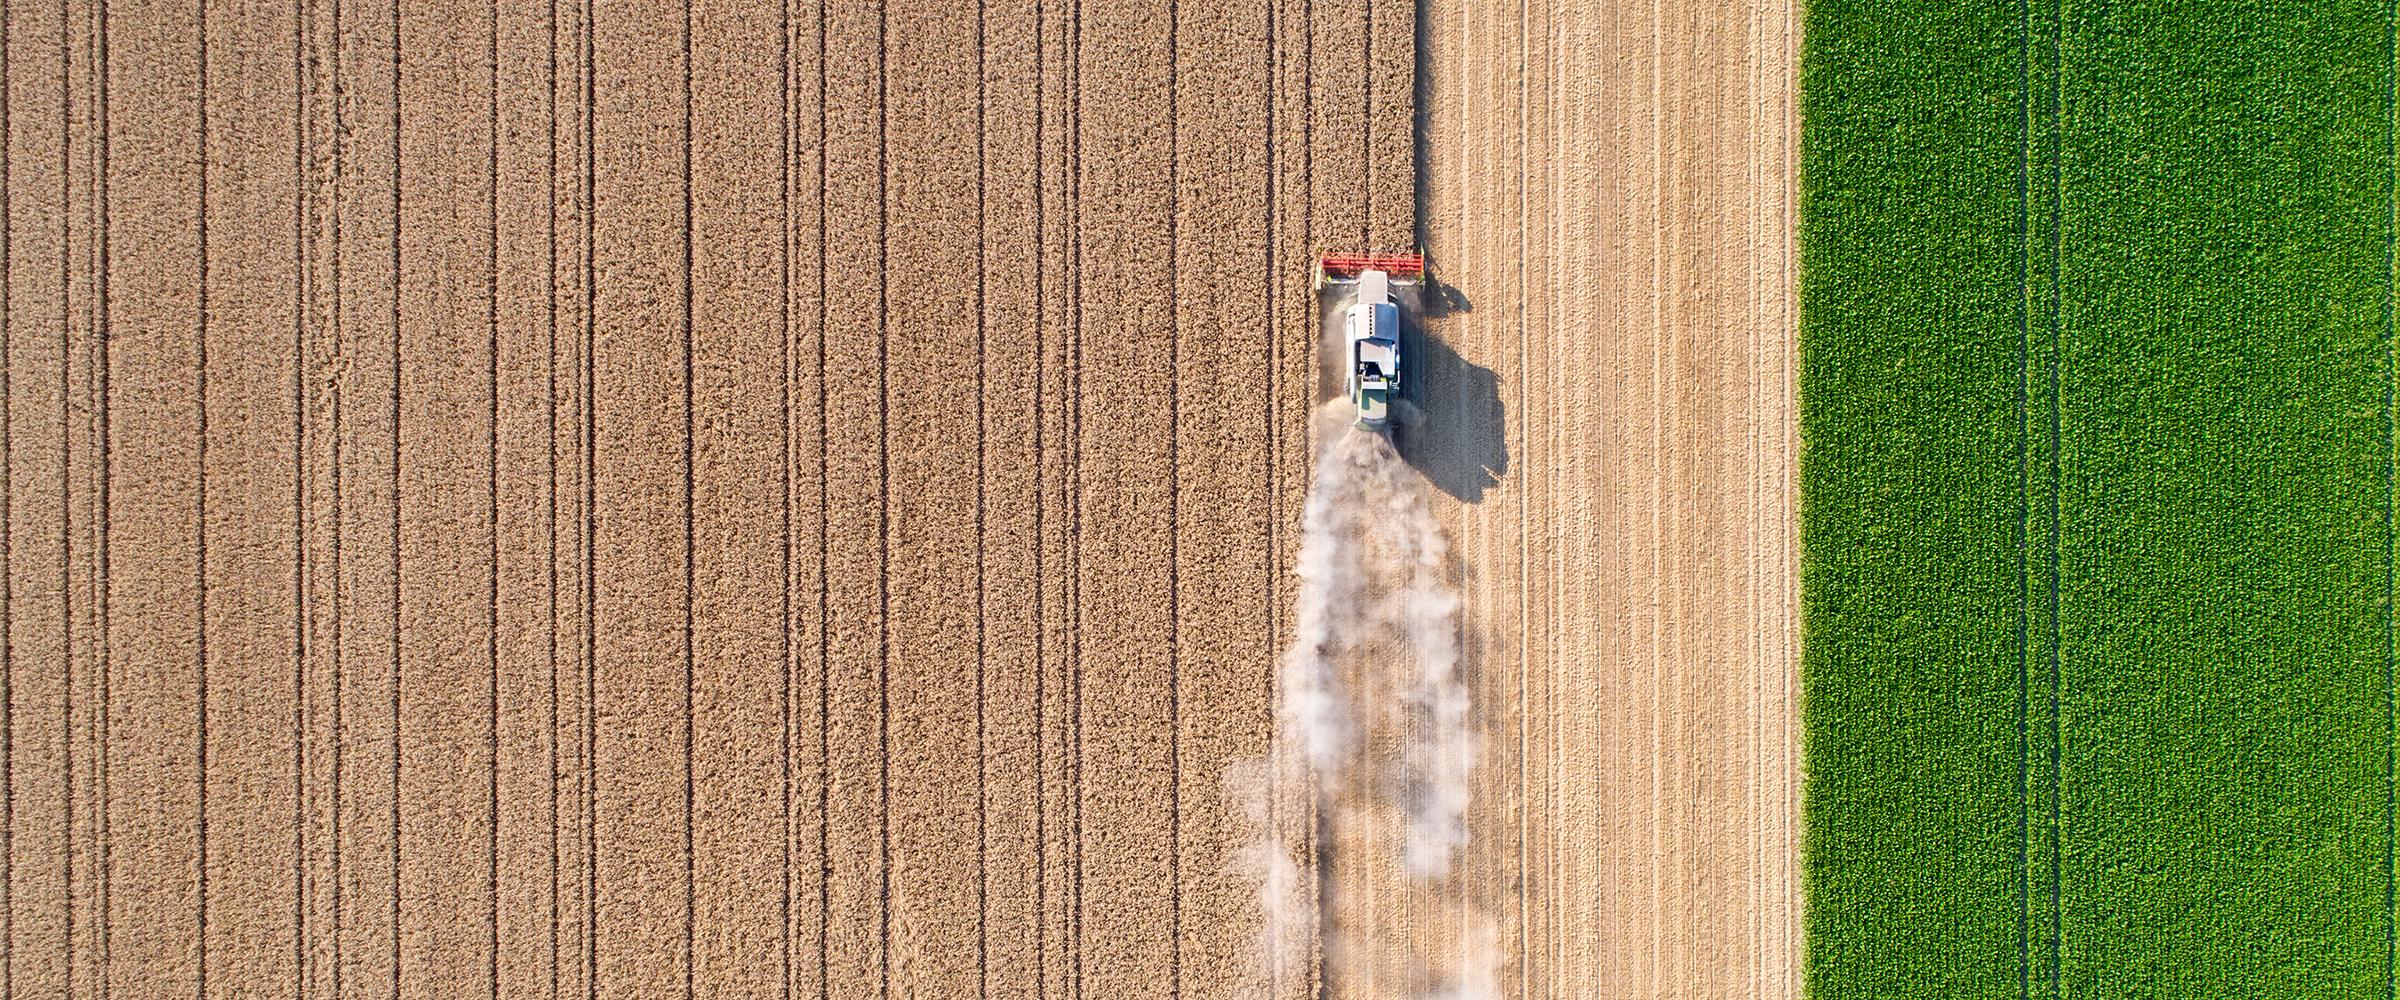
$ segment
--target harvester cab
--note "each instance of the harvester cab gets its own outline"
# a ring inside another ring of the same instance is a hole
[[[1345,300],[1335,314],[1345,394],[1355,411],[1357,426],[1375,431],[1388,427],[1391,403],[1401,394],[1400,344],[1401,302],[1395,292],[1416,286],[1423,279],[1423,255],[1408,254],[1328,254],[1319,259],[1316,281],[1319,297],[1329,305]],[[1327,348],[1335,347],[1329,335]]]

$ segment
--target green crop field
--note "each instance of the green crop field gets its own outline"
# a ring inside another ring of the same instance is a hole
[[[1808,988],[1817,1000],[1877,997],[2394,997],[2394,11],[2355,1],[1962,4],[1820,0],[1808,7],[1803,75],[1803,528]]]

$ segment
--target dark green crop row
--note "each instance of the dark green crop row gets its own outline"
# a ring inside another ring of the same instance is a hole
[[[2026,6],[1820,0],[1808,8],[1803,76],[1803,538],[1808,986],[1812,997],[2393,997],[2394,38],[2392,9],[2359,2],[2036,2]]]

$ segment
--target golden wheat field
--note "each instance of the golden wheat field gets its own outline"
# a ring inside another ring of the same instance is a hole
[[[5,727],[0,727],[0,997],[1797,997],[1793,308],[1795,14],[1790,5],[1124,0],[846,3],[316,2],[6,5],[4,300]],[[1316,253],[1423,246],[1432,264],[1384,497],[1422,519],[1426,591],[1453,620],[1458,841],[1436,878],[1373,862],[1386,830],[1293,767],[1288,676],[1318,440]]]

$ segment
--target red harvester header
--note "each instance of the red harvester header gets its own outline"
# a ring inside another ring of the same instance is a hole
[[[1330,276],[1352,276],[1369,269],[1383,270],[1397,277],[1411,278],[1420,276],[1424,269],[1424,259],[1422,253],[1327,253],[1320,258],[1320,270]]]

